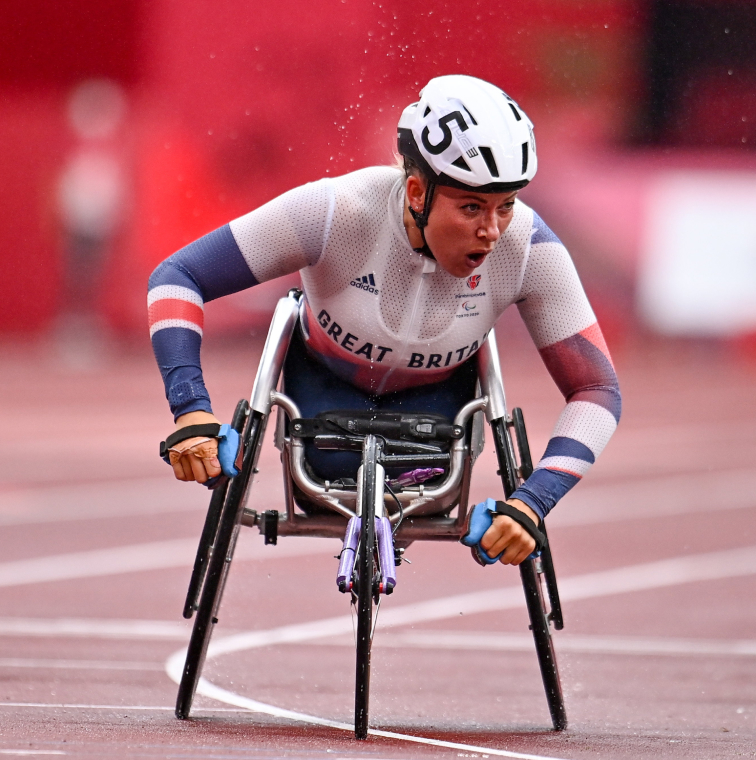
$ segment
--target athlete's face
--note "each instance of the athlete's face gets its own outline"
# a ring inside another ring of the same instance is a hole
[[[512,220],[516,192],[488,194],[437,185],[425,234],[428,245],[440,265],[453,276],[463,278],[471,274],[482,264]],[[422,212],[425,196],[425,183],[414,175],[407,178],[407,202],[418,212]],[[413,222],[407,232],[413,247],[422,247],[419,231]]]

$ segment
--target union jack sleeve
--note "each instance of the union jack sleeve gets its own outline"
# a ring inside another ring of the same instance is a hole
[[[518,306],[545,365],[567,402],[549,441],[546,449],[533,474],[513,495],[526,503],[543,518],[553,507],[586,473],[613,434],[621,415],[621,398],[616,373],[606,344],[568,254],[554,234],[535,213],[530,257],[523,284],[523,295]]]
[[[148,312],[150,332],[154,352],[165,385],[166,395],[175,418],[192,411],[212,411],[209,395],[203,381],[200,359],[200,352],[204,321],[204,303],[257,284],[238,246],[229,226],[225,225],[187,246],[160,264],[149,279]]]

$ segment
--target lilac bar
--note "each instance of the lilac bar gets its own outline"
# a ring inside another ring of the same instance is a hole
[[[352,517],[348,522],[337,574],[337,585],[340,591],[345,592],[349,591],[349,584],[352,578],[354,567],[356,550],[358,543],[361,527],[361,518],[357,517]]]
[[[378,543],[378,551],[382,580],[382,587],[383,593],[391,593],[396,584],[396,576],[393,537],[391,523],[387,517],[376,518],[376,532]]]
[[[443,474],[444,470],[441,468],[420,468],[401,474],[395,479],[389,481],[389,485],[393,487],[402,487],[419,484],[439,475]]]

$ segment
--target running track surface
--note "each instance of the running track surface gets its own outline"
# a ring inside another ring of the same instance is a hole
[[[255,530],[243,530],[214,641],[219,647],[206,665],[207,683],[188,722],[173,718],[176,685],[170,678],[189,633],[180,611],[207,498],[204,488],[176,483],[156,455],[157,443],[171,428],[157,371],[142,349],[115,349],[98,365],[81,368],[40,346],[6,346],[3,376],[0,599],[0,756],[107,758],[407,758],[411,757],[720,758],[756,756],[756,427],[755,368],[714,349],[661,345],[628,346],[616,352],[626,411],[618,433],[591,474],[550,517],[550,533],[565,603],[566,629],[555,636],[571,728],[560,734],[552,732],[515,570],[499,567],[480,569],[458,545],[415,544],[407,553],[413,564],[400,567],[398,589],[381,607],[375,639],[371,703],[372,725],[384,732],[358,744],[343,727],[352,719],[354,658],[349,603],[334,587],[336,543],[314,539],[282,539],[277,547],[264,547]],[[562,401],[517,329],[502,347],[509,403],[523,406],[535,453],[542,451]],[[238,398],[248,394],[261,345],[251,339],[207,354],[205,362],[217,413],[228,419]],[[257,509],[279,508],[282,494],[277,454],[268,444],[253,495]],[[490,439],[475,475],[472,499],[500,494]]]

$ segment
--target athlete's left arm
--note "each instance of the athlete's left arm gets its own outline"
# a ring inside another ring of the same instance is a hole
[[[567,405],[560,416],[546,450],[532,475],[513,495],[530,506],[542,518],[583,477],[607,443],[616,428],[621,412],[621,398],[615,370],[602,334],[568,252],[553,232],[534,214],[531,248],[518,301],[518,308],[549,372],[565,398]]]

